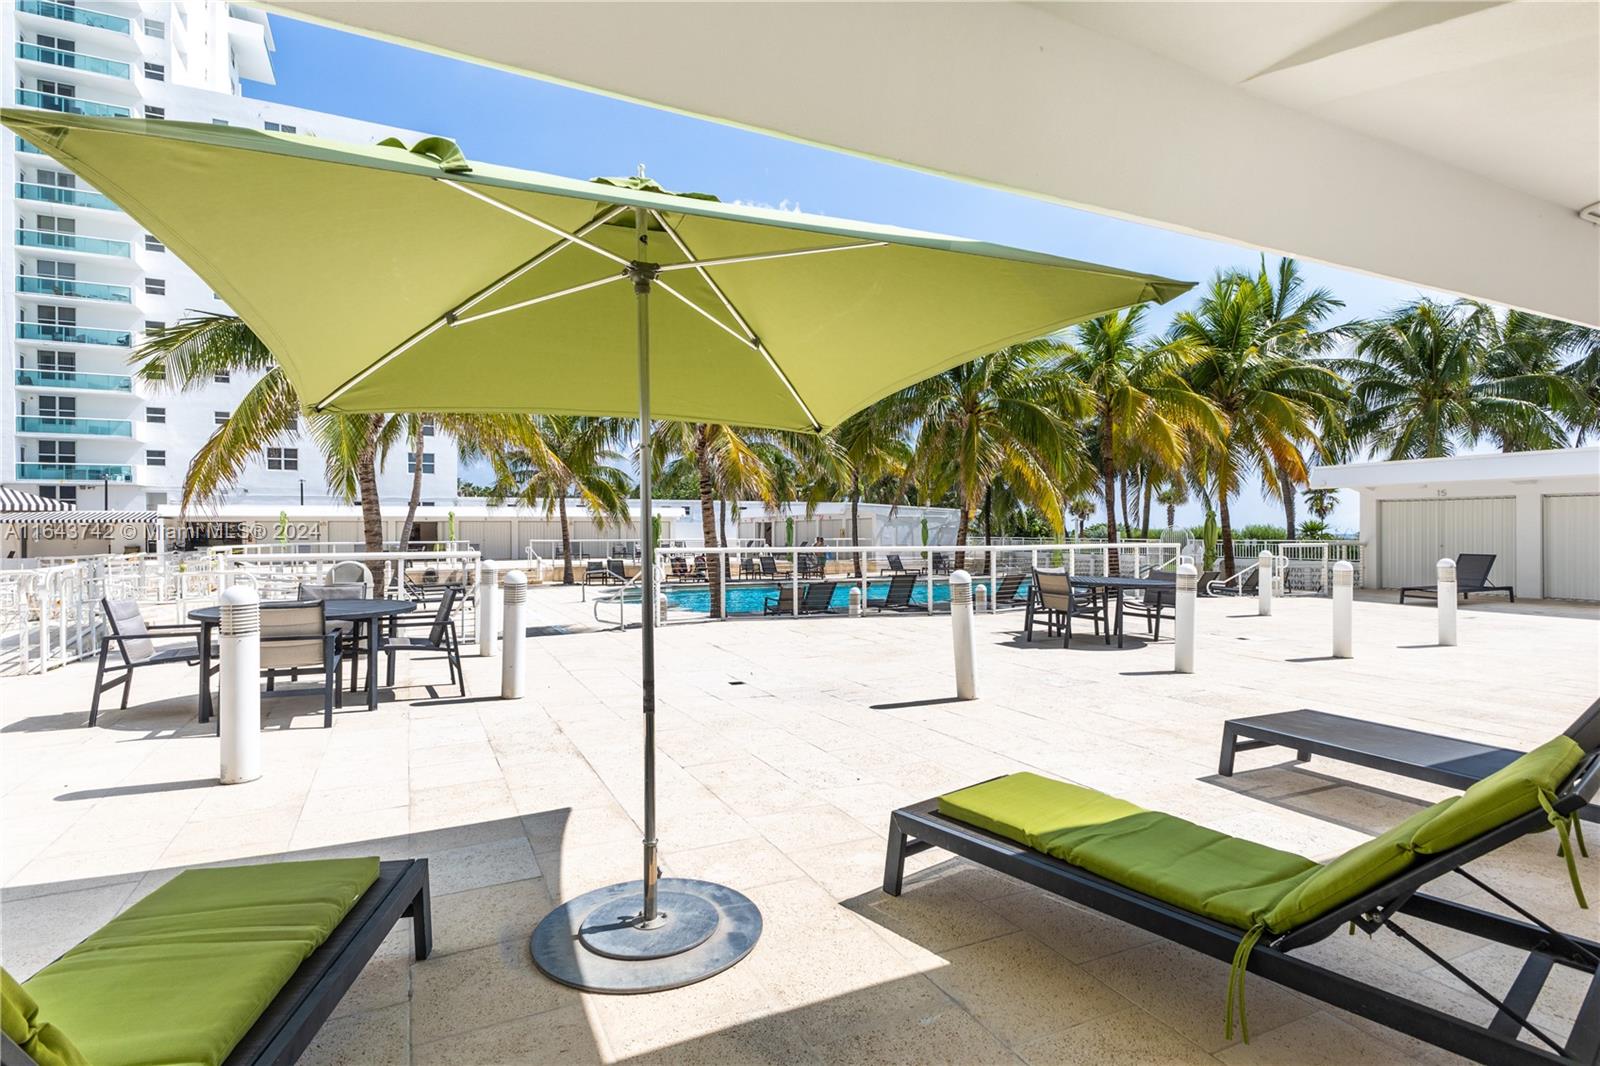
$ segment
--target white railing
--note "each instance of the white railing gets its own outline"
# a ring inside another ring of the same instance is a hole
[[[210,554],[223,555],[250,555],[283,554],[295,555],[324,554],[334,552],[345,554],[366,552],[365,541],[262,541],[257,543],[213,546],[205,550]],[[476,545],[464,540],[446,541],[414,539],[409,548],[402,547],[398,541],[385,541],[383,547],[384,552],[423,551],[477,551]]]
[[[41,673],[93,655],[98,649],[99,603],[100,597],[126,598],[130,590],[125,585],[126,575],[109,575],[105,566],[81,560],[63,565],[0,572],[0,674]]]
[[[695,547],[665,547],[656,549],[662,588],[669,596],[669,620],[709,615],[709,599],[704,608],[683,602],[671,607],[672,592],[680,589],[680,602],[710,589],[708,569],[721,563],[728,578],[722,585],[724,616],[761,613],[770,598],[757,605],[748,590],[790,589],[792,616],[800,614],[801,585],[824,580],[860,587],[864,606],[869,603],[868,586],[881,586],[896,573],[917,573],[919,598],[915,605],[931,612],[945,605],[939,591],[947,588],[949,572],[960,567],[973,575],[975,584],[986,585],[989,604],[1006,574],[1025,574],[1038,567],[1062,568],[1083,576],[1111,574],[1114,558],[1117,574],[1141,575],[1174,565],[1182,545],[1170,542],[1134,541],[1130,542],[1071,542],[1019,545],[930,545],[912,549],[889,546],[828,546],[706,549]]]

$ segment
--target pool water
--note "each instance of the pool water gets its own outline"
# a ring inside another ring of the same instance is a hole
[[[761,614],[768,603],[775,603],[778,595],[776,583],[729,584],[725,594],[729,614]],[[671,609],[710,614],[710,593],[706,588],[676,588],[669,586],[664,589]],[[830,601],[830,609],[844,611],[848,606],[850,588],[857,587],[857,582],[840,580]],[[887,579],[866,581],[866,603],[869,608],[874,601],[880,601],[887,593],[889,583]],[[949,586],[941,581],[933,586],[934,604],[947,604],[950,597]],[[913,591],[912,603],[926,605],[928,590],[926,582],[919,582]],[[1026,592],[1026,583],[1021,588]]]

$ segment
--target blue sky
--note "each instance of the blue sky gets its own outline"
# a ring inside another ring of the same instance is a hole
[[[446,136],[456,140],[469,158],[578,177],[632,174],[640,163],[666,188],[712,192],[722,198],[951,233],[1188,280],[1203,281],[1220,267],[1254,265],[1258,253],[1244,248],[1163,230],[770,137],[272,15],[277,85],[245,82],[245,95]],[[1305,272],[1312,283],[1328,287],[1344,300],[1348,317],[1367,317],[1416,297],[1417,288],[1307,262]],[[1233,508],[1236,522],[1282,521],[1281,506],[1250,493]],[[1332,519],[1336,528],[1355,528],[1356,518],[1353,496]],[[1155,310],[1153,321],[1161,327],[1192,295]],[[1197,508],[1180,509],[1179,523],[1200,520]]]

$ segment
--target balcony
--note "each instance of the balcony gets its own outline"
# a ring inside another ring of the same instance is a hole
[[[22,182],[18,182],[16,187],[17,195],[20,199],[60,205],[84,207],[115,211],[120,210],[112,200],[100,193],[92,191]]]
[[[21,136],[15,136],[15,145],[16,151],[26,153],[41,155],[45,154],[41,149],[29,142]]]
[[[16,243],[19,247],[45,249],[56,252],[71,252],[127,258],[131,258],[131,245],[127,242],[61,232],[18,229]]]
[[[130,20],[117,16],[74,6],[68,6],[43,0],[19,0],[18,10],[24,13],[41,16],[126,35],[132,34]]]
[[[17,463],[17,481],[48,481],[93,482],[106,481],[129,482],[133,480],[132,467],[125,465],[38,463]]]
[[[17,386],[31,389],[106,391],[132,395],[131,377],[127,375],[84,373],[69,371],[30,369],[18,369],[15,373]]]
[[[131,69],[129,64],[99,57],[19,42],[17,46],[17,58],[25,60],[123,79],[131,79]]]
[[[22,294],[40,295],[61,298],[69,298],[131,304],[131,289],[125,286],[65,279],[26,275],[17,277],[17,291]]]
[[[130,108],[94,101],[18,88],[16,94],[17,104],[53,111],[95,117],[130,117]]]
[[[35,323],[18,323],[17,335],[20,340],[75,345],[100,345],[126,348],[131,347],[131,333],[126,331]]]
[[[132,438],[132,422],[128,420],[93,418],[68,418],[25,416],[17,416],[17,433],[56,436],[116,437]]]

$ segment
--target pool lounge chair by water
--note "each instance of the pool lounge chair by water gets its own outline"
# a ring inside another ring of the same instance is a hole
[[[926,572],[922,568],[911,570],[905,566],[900,554],[891,553],[887,557],[885,568],[888,572],[895,574],[907,574],[920,575]]]
[[[937,847],[1231,964],[1225,1032],[1231,1040],[1236,1016],[1244,1041],[1250,1040],[1243,996],[1248,972],[1482,1063],[1593,1065],[1600,1045],[1600,944],[1559,932],[1463,867],[1527,835],[1554,828],[1579,907],[1586,906],[1573,855],[1573,817],[1600,789],[1600,753],[1585,753],[1572,738],[1560,735],[1465,791],[1417,813],[1391,830],[1323,864],[1137,806],[1101,792],[1026,773],[1008,775],[892,812],[883,889],[892,896],[901,894],[906,856]],[[1421,951],[1494,1010],[1487,1024],[1409,997],[1404,986],[1372,984],[1298,952],[1343,931],[1349,924],[1371,935],[1387,929]],[[1497,998],[1418,938],[1432,935],[1434,925],[1515,950],[1526,959],[1503,999]],[[1546,1018],[1532,1019],[1547,977],[1557,965],[1588,986],[1566,1040],[1550,1035]],[[1523,921],[1418,890],[1454,873],[1527,919]]]
[[[1457,556],[1455,569],[1458,595],[1461,601],[1467,601],[1471,594],[1504,593],[1509,596],[1509,602],[1515,603],[1514,586],[1488,584],[1488,578],[1497,558],[1496,554],[1476,553],[1462,553]],[[1437,584],[1421,586],[1408,586],[1400,589],[1400,603],[1405,603],[1408,595],[1414,599],[1437,600]]]
[[[1012,607],[1018,605],[1023,586],[1029,575],[1018,572],[1002,575],[995,585],[992,604],[993,608],[997,610]]]
[[[906,573],[893,575],[883,597],[869,601],[869,605],[878,611],[889,610],[906,610],[912,608],[912,598],[916,590],[918,582],[917,575]]]

